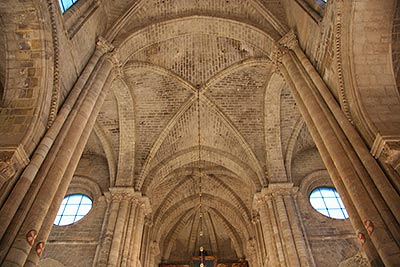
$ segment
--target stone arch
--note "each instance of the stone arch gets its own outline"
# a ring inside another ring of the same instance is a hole
[[[208,192],[217,194],[225,199],[229,199],[232,204],[238,209],[238,213],[244,218],[249,221],[251,220],[250,212],[243,202],[239,195],[234,189],[230,187],[219,178],[214,176],[210,177],[209,175],[203,174],[203,178],[202,181],[211,185],[210,187],[214,188],[215,192],[213,192],[213,189],[206,191]],[[155,218],[167,212],[168,208],[180,202],[181,200],[180,195],[182,191],[181,188],[185,187],[189,183],[193,183],[193,179],[182,179],[179,183],[174,186],[169,192],[166,197],[159,206],[157,210],[153,214]]]
[[[247,164],[234,157],[226,152],[207,147],[201,147],[201,158],[206,161],[220,165],[230,170],[234,173],[241,177],[251,185],[252,189],[255,190],[261,188],[262,184],[257,175]],[[182,151],[161,162],[150,171],[148,176],[145,179],[141,188],[144,194],[145,193],[150,190],[151,191],[155,184],[161,183],[169,173],[187,164],[194,162],[198,159],[198,147],[193,147]],[[219,160],[222,156],[225,160]]]
[[[0,126],[1,142],[0,146],[15,147],[22,145],[27,154],[31,154],[46,129],[51,108],[53,79],[53,44],[47,1],[27,1],[5,0],[0,3],[0,15],[6,23],[1,32],[4,51],[2,57],[6,56],[6,63],[2,65],[4,78],[2,78],[3,87],[0,120],[9,122]]]
[[[350,34],[348,38],[343,40],[342,54],[343,65],[351,69],[350,74],[345,79],[345,92],[349,99],[351,114],[356,125],[370,146],[378,134],[384,137],[398,135],[400,128],[400,96],[397,88],[393,71],[391,55],[391,41],[393,17],[395,8],[395,0],[389,0],[384,2],[373,0],[368,0],[359,2],[345,3],[352,12],[349,12],[346,21],[353,21],[347,25],[347,30]],[[371,20],[371,16],[379,19]],[[349,62],[345,61],[349,57]]]
[[[115,56],[123,65],[137,52],[155,43],[161,42],[168,39],[183,35],[192,34],[208,34],[221,36],[236,40],[249,42],[253,46],[265,52],[269,55],[273,49],[275,41],[268,34],[253,26],[229,19],[201,16],[192,16],[182,18],[169,20],[151,25],[133,33],[120,43],[115,44],[118,51]]]
[[[267,164],[268,176],[271,181],[285,181],[287,178],[285,167],[283,160],[283,152],[281,138],[281,121],[280,123],[281,111],[281,91],[286,84],[281,76],[276,73],[273,73],[265,91],[264,114],[265,126],[264,124]]]
[[[217,82],[224,77],[237,70],[249,66],[270,65],[270,60],[265,57],[250,58],[236,63],[222,70],[205,83],[200,89],[200,98],[203,103],[207,105],[208,109],[212,110],[236,138],[238,143],[249,160],[248,164],[254,169],[263,185],[268,183],[263,170],[250,146],[240,133],[224,113],[208,98],[203,95],[209,88],[213,84]],[[192,105],[196,98],[193,94],[180,108],[169,122],[153,145],[145,162],[140,175],[136,180],[136,185],[138,189],[143,185],[144,181],[149,174],[151,166],[151,164],[154,164],[154,159],[164,140],[168,135],[179,119]],[[174,79],[186,89],[191,92],[196,92],[197,89],[191,84],[178,75],[164,68],[150,63],[133,61],[128,61],[125,66],[124,70],[128,74],[133,71],[135,68],[147,70]]]
[[[212,216],[220,221],[232,239],[235,245],[235,249],[238,253],[243,255],[243,245],[241,240],[247,240],[251,235],[252,228],[250,222],[246,222],[243,217],[239,215],[236,208],[227,201],[216,196],[205,194],[204,197],[208,205],[204,208],[212,212]],[[194,199],[197,199],[197,196],[193,196],[187,198],[179,203],[176,204],[168,209],[164,216],[155,218],[154,229],[158,229],[153,234],[155,239],[161,244],[165,243],[167,237],[171,230],[175,229],[180,220],[189,213],[195,212],[195,203]]]

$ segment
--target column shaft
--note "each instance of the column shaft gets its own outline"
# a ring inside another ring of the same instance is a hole
[[[348,195],[348,193],[344,186],[333,162],[321,138],[318,134],[318,132],[304,104],[301,100],[296,91],[292,91],[295,96],[296,102],[301,112],[315,143],[327,169],[336,188],[340,193],[342,199],[345,204],[347,213],[349,214],[349,218],[354,228],[356,233],[361,232],[364,234],[366,234],[363,224]],[[363,246],[367,256],[371,263],[371,267],[377,266],[384,266],[379,257],[379,256],[368,235],[366,235],[366,242]],[[283,74],[287,77],[285,78],[291,87],[293,87],[286,71],[284,69]]]
[[[300,265],[299,259],[297,254],[296,247],[295,243],[293,239],[293,235],[289,220],[286,209],[282,194],[274,196],[277,212],[279,219],[280,225],[280,229],[284,240],[285,250],[288,257],[290,267],[295,267],[295,266],[299,267]]]
[[[383,260],[387,266],[395,266],[394,264],[400,261],[400,257],[399,248],[392,234],[393,230],[389,231],[384,221],[371,198],[352,163],[351,159],[338,138],[337,133],[341,129],[331,124],[334,120],[333,115],[326,106],[322,105],[315,96],[309,84],[309,80],[304,78],[298,66],[300,63],[296,61],[296,56],[290,51],[282,56],[282,62],[294,85],[292,89],[298,92],[298,95],[304,103],[317,130],[329,154],[334,162],[338,172],[346,188],[351,192],[350,197],[363,222],[371,221],[375,226],[371,238]],[[397,230],[393,233],[397,236]]]
[[[88,92],[83,97],[78,99],[67,120],[69,127],[62,141],[60,140],[61,145],[55,156],[54,160],[49,164],[47,173],[41,184],[38,185],[40,188],[27,214],[24,218],[23,223],[19,230],[19,233],[12,246],[4,262],[19,266],[23,265],[31,248],[29,244],[25,239],[26,233],[33,229],[40,229],[50,206],[59,187],[65,172],[78,144],[80,138],[87,125],[89,118],[92,113],[113,65],[110,61],[102,58],[97,66],[95,71],[96,75],[92,75],[89,84],[87,83],[84,90]]]

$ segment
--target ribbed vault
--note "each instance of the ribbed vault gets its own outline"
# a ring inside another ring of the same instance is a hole
[[[96,128],[96,135],[101,142],[108,159],[112,185],[130,185],[150,199],[151,208],[152,229],[149,236],[159,250],[159,259],[165,262],[184,262],[198,254],[199,246],[204,244],[206,252],[228,261],[245,258],[255,234],[252,222],[253,196],[270,182],[287,180],[285,164],[291,164],[293,152],[302,125],[292,98],[281,76],[275,73],[270,58],[274,44],[286,30],[284,24],[272,13],[260,1],[213,1],[203,5],[201,1],[140,1],[125,10],[125,14],[117,16],[118,10],[108,19],[116,22],[105,37],[114,42],[114,59],[121,63],[121,74],[115,82],[100,114]],[[292,134],[293,125],[300,125]]]

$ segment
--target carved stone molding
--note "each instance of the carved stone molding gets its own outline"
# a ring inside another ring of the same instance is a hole
[[[29,159],[22,145],[17,146],[19,147],[1,147],[0,150],[0,185],[13,177],[18,171],[24,167],[29,163]]]
[[[345,93],[345,84],[343,72],[342,51],[342,22],[343,18],[342,17],[343,1],[336,1],[335,28],[335,52],[336,60],[337,78],[340,104],[343,111],[345,115],[349,122],[353,124],[353,120],[351,116],[347,97]]]
[[[392,166],[396,171],[400,173],[400,136],[383,136],[378,133],[376,137],[370,152],[373,156],[377,159],[381,158],[384,162]]]
[[[55,8],[59,7],[55,6],[53,0],[47,0],[48,7],[50,16],[51,28],[51,32],[53,43],[53,52],[54,50],[53,59],[53,87],[52,92],[50,109],[48,121],[46,128],[50,128],[54,121],[57,114],[57,109],[59,104],[60,88],[60,83],[59,74],[60,70],[59,61],[59,48],[58,31],[58,27],[56,21]]]

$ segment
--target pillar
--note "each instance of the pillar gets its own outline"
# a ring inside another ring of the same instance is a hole
[[[354,228],[358,229],[360,224],[364,225],[366,231],[357,233],[364,242],[369,241],[375,249],[379,258],[374,257],[374,253],[367,253],[371,264],[378,267],[381,260],[385,266],[397,266],[400,261],[400,228],[399,223],[400,213],[399,209],[400,197],[388,178],[369,152],[365,144],[356,130],[346,118],[336,101],[323,81],[302,51],[293,32],[292,31],[280,40],[274,53],[273,57],[279,67],[291,89],[295,99],[314,139],[334,183],[340,194],[348,196],[348,200],[354,208],[355,214],[350,214]],[[370,238],[363,237],[366,232]]]
[[[95,263],[96,266],[119,267],[133,267],[140,266],[140,262],[139,258],[141,249],[143,232],[145,222],[144,217],[150,213],[150,206],[147,198],[141,196],[140,192],[135,192],[132,187],[115,187],[110,189],[110,197],[108,213],[106,218],[107,224],[104,230],[100,251],[100,255]]]
[[[264,237],[264,243],[267,253],[267,259],[263,259],[264,265],[268,267],[277,266],[287,267],[300,266],[313,266],[310,260],[311,255],[306,251],[309,251],[308,245],[305,240],[303,231],[300,225],[300,216],[296,207],[295,198],[298,190],[290,183],[271,183],[268,188],[264,188],[261,192],[255,195],[253,206],[256,206],[260,214],[260,220]]]
[[[55,216],[55,212],[50,209],[55,200],[61,202],[67,190],[77,164],[106,95],[109,86],[114,76],[112,72],[114,63],[108,52],[112,50],[111,46],[101,38],[93,55],[82,75],[75,85],[62,107],[54,123],[49,129],[34,153],[31,161],[18,180],[5,203],[0,211],[0,261],[3,266],[22,266],[31,264],[38,260],[34,258],[41,255],[50,229]],[[48,215],[53,212],[54,217]]]

